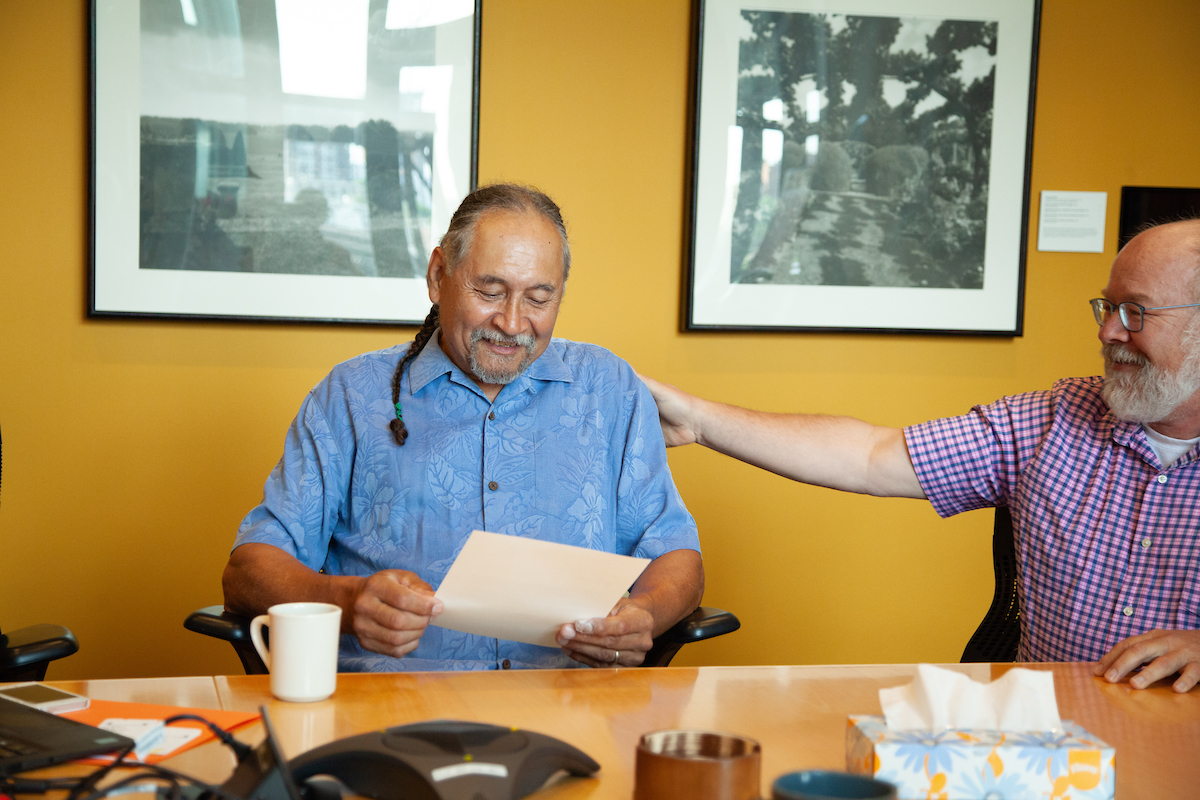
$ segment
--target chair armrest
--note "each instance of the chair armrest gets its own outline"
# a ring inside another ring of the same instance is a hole
[[[188,616],[183,626],[188,630],[232,642],[250,641],[249,627],[250,618],[225,610],[222,605],[213,605],[199,609]]]
[[[740,622],[734,614],[721,609],[701,606],[681,620],[661,635],[656,641],[666,641],[683,644],[700,641],[736,631],[740,628]]]
[[[73,633],[65,627],[51,624],[38,624],[10,631],[0,636],[0,676],[0,680],[40,680],[44,678],[46,666],[50,661],[71,655],[78,651],[79,645]]]
[[[199,609],[191,614],[185,619],[184,626],[188,630],[227,641],[232,644],[247,674],[267,674],[267,668],[254,646],[249,634],[251,618],[228,611],[221,605],[214,605]],[[264,628],[263,635],[264,641],[269,641],[269,630]]]
[[[700,641],[733,632],[740,628],[740,622],[734,614],[721,609],[702,606],[681,620],[654,640],[654,644],[641,666],[667,666],[675,654],[684,644]]]

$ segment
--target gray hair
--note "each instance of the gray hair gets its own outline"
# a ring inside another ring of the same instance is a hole
[[[486,214],[493,211],[504,210],[522,213],[538,213],[555,226],[561,238],[562,250],[561,256],[564,283],[569,275],[571,257],[566,227],[559,207],[547,195],[532,187],[515,184],[501,183],[479,187],[463,200],[452,217],[448,229],[438,244],[445,254],[447,270],[452,272],[468,255],[479,220]]]

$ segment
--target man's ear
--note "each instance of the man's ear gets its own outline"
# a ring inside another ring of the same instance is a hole
[[[430,301],[435,304],[440,303],[440,283],[448,273],[444,251],[439,247],[435,247],[431,255],[427,270],[427,286]]]

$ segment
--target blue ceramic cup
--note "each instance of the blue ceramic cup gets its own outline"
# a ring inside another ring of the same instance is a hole
[[[776,779],[772,786],[772,800],[830,800],[848,798],[863,800],[896,800],[897,788],[892,784],[866,776],[827,770],[804,770],[785,774]]]

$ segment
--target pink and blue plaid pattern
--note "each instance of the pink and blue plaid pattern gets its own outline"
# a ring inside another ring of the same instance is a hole
[[[1153,629],[1200,629],[1200,457],[1195,447],[1164,471],[1139,424],[1117,421],[1101,397],[1102,377],[1059,380],[1050,391],[1009,396],[959,417],[936,420],[904,429],[908,448],[922,486],[938,514],[944,517],[981,507],[1008,506],[1014,519],[1023,615],[1020,661],[1096,661],[1120,640]]]

